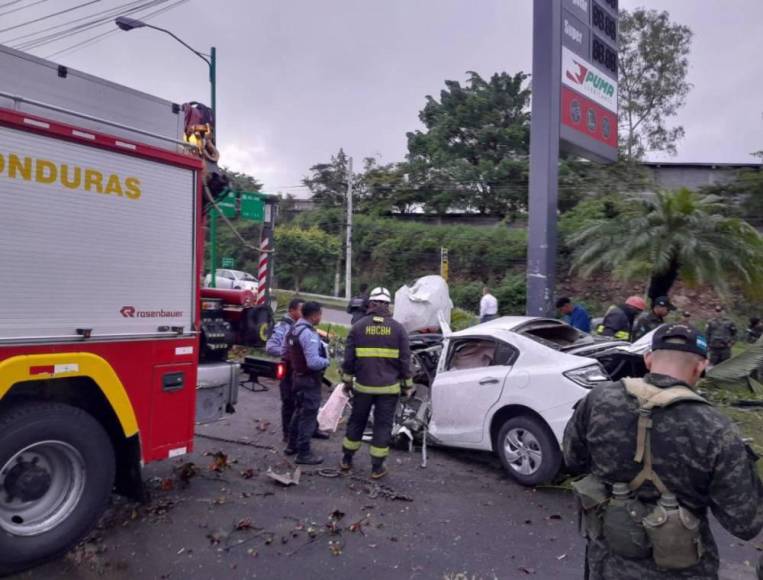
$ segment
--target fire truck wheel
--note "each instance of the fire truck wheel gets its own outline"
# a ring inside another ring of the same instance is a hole
[[[256,326],[259,340],[262,344],[266,343],[270,335],[272,319],[269,310],[265,307],[258,307],[256,313]]]
[[[115,475],[115,459],[110,439],[101,425],[89,414],[78,408],[54,402],[29,402],[16,405],[0,413],[0,534],[0,575],[9,574],[60,556],[77,543],[94,527],[109,502]]]

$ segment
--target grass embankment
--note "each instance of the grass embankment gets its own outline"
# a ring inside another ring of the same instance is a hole
[[[763,407],[741,407],[734,405],[741,400],[748,401],[760,401],[763,405],[763,395],[756,394],[744,385],[720,389],[716,388],[701,389],[701,394],[714,404],[717,408],[737,425],[742,435],[758,456],[763,457]],[[758,473],[763,479],[763,459],[757,462]]]

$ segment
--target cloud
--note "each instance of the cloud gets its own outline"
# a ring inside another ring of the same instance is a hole
[[[282,170],[281,164],[273,158],[264,142],[247,141],[228,141],[220,147],[220,164],[236,171],[246,173],[262,181],[279,174]]]

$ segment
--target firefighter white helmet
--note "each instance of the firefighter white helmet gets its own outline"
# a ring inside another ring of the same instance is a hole
[[[390,291],[385,288],[381,287],[377,287],[372,290],[369,296],[369,301],[373,302],[377,302],[392,303]]]

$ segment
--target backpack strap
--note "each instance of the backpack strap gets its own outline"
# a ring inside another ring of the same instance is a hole
[[[643,463],[643,468],[629,484],[630,489],[634,491],[641,487],[647,480],[651,481],[662,495],[670,492],[653,469],[651,443],[651,429],[653,425],[651,413],[655,407],[667,407],[682,401],[694,401],[709,404],[705,399],[686,386],[678,386],[666,388],[660,388],[650,384],[640,378],[625,378],[623,380],[627,393],[637,399],[639,404],[639,412],[637,438],[637,446],[634,461],[638,463]]]

